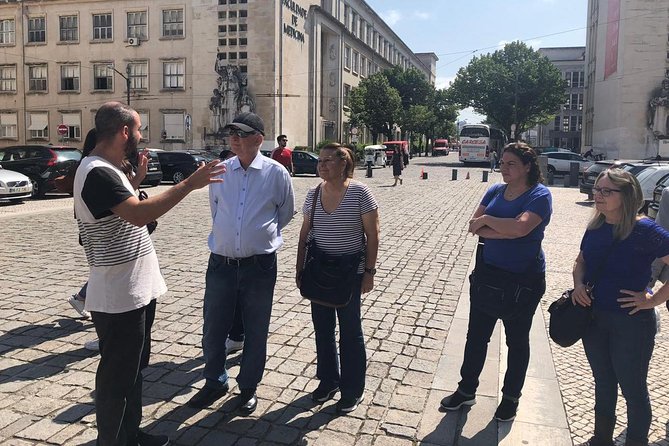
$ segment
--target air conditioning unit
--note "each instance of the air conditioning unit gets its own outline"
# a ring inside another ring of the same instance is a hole
[[[140,41],[139,38],[133,37],[129,37],[128,40],[128,45],[131,46],[138,46],[140,45]]]

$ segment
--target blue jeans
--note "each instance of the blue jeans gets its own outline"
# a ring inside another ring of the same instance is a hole
[[[627,406],[627,438],[638,442],[647,443],[652,414],[647,382],[649,363],[653,352],[656,329],[655,311],[651,310],[642,311],[634,315],[630,315],[625,312],[597,310],[593,311],[594,319],[582,340],[588,361],[591,367],[595,383],[595,414],[614,420],[619,384]]]
[[[252,262],[238,266],[225,264],[224,257],[211,253],[206,274],[206,286],[204,300],[203,350],[205,363],[203,375],[207,386],[220,388],[228,381],[228,374],[225,366],[226,360],[225,342],[233,324],[236,306],[239,302],[245,330],[245,340],[239,374],[237,380],[240,390],[255,389],[263,376],[266,358],[266,348],[273,296],[277,273],[276,253],[256,256]]]
[[[533,291],[532,297],[524,308],[513,318],[503,320],[508,350],[507,365],[502,391],[503,396],[515,402],[520,398],[525,379],[530,357],[530,348],[529,335],[534,314],[539,302],[545,291],[545,279],[542,273],[537,278],[532,287]],[[479,382],[479,377],[484,365],[490,339],[498,319],[470,305],[468,328],[463,363],[460,370],[461,378],[458,389],[462,394],[469,396],[475,395]]]
[[[357,398],[363,394],[365,386],[366,360],[366,353],[361,318],[361,289],[362,275],[358,275],[354,284],[354,292],[350,302],[344,307],[335,309],[314,303],[311,304],[312,318],[315,334],[317,358],[317,368],[316,375],[322,386],[329,388],[340,387],[342,398]],[[340,335],[339,346],[341,361],[341,370],[335,335],[335,327],[337,318],[339,322],[339,329]]]

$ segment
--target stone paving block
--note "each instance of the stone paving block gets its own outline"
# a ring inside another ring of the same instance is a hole
[[[19,437],[31,440],[44,441],[52,437],[62,430],[68,425],[65,424],[57,423],[52,420],[44,418],[24,429],[14,434]]]
[[[510,423],[499,423],[499,446],[533,445],[552,446],[573,446],[573,444],[568,429],[564,428],[557,428],[539,425],[532,423],[522,422],[517,419]]]

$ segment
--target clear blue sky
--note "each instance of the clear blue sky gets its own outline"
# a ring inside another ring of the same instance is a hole
[[[459,68],[467,65],[473,55],[486,54],[502,47],[505,42],[521,40],[536,49],[543,47],[585,46],[587,7],[587,0],[472,0],[466,1],[446,0],[365,0],[414,52],[433,52],[438,55],[437,70],[437,88],[447,87],[454,78]],[[483,118],[466,109],[460,116],[472,124]]]

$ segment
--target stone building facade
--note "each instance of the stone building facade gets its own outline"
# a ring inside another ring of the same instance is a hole
[[[604,153],[609,158],[639,158],[654,157],[669,141],[668,117],[669,103],[669,81],[662,81],[669,78],[669,0],[588,0],[588,24],[586,42],[586,78],[584,108],[583,151],[592,148],[595,153]]]
[[[369,136],[347,126],[347,99],[350,92],[364,77],[394,65],[417,68],[434,81],[436,56],[431,53],[414,54],[364,0],[193,0],[177,3],[172,0],[120,0],[110,1],[94,0],[8,1],[0,6],[0,146],[30,143],[64,143],[80,147],[99,104],[111,100],[127,101],[141,113],[143,145],[171,150],[191,148],[219,147],[225,143],[219,130],[240,111],[255,111],[266,122],[266,147],[274,147],[276,135],[288,134],[291,145],[315,146],[320,140],[365,140]],[[65,135],[56,133],[60,125],[67,127]]]

